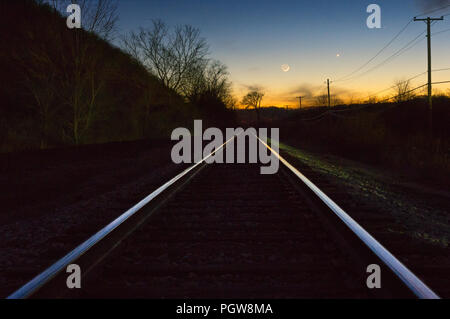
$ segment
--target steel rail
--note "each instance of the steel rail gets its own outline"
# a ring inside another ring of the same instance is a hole
[[[227,144],[234,139],[238,135],[235,135],[228,140],[210,154],[192,166],[186,169],[164,184],[127,211],[99,231],[56,262],[6,298],[9,299],[24,299],[30,296],[47,283],[69,265],[79,258],[95,245],[107,236],[131,217],[136,214],[145,206],[168,188],[204,162],[209,158],[219,151]]]
[[[434,292],[411,271],[404,265],[382,245],[341,208],[306,177],[288,162],[278,153],[274,150],[265,142],[256,136],[258,140],[272,152],[284,165],[307,185],[309,189],[313,191],[321,200],[325,204],[349,227],[351,231],[359,237],[369,249],[379,257],[410,290],[420,299],[440,299],[440,297]]]

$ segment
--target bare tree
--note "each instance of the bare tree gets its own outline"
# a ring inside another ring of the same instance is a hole
[[[70,2],[71,1],[57,0],[38,0],[37,2],[41,4],[44,3],[48,4],[56,10],[60,12],[62,12],[66,10],[67,6]]]
[[[344,101],[336,95],[331,95],[331,105],[335,106],[339,105],[343,105],[344,103]]]
[[[354,96],[353,94],[352,94],[349,99],[348,101],[348,105],[352,105],[356,103],[357,103],[357,101]]]
[[[242,104],[246,106],[246,109],[252,108],[256,110],[257,116],[257,121],[259,125],[260,119],[260,113],[261,103],[264,96],[264,93],[261,92],[257,90],[255,90],[250,92],[245,96],[244,97],[242,101]]]
[[[324,106],[328,105],[328,95],[326,94],[322,94],[315,97],[315,102],[316,106]],[[330,104],[334,106],[343,104],[344,103],[343,100],[338,97],[336,96],[338,95],[331,95],[330,98]]]
[[[105,40],[111,40],[114,36],[118,19],[117,8],[118,10],[118,4],[117,0],[45,0],[41,0],[41,2],[46,3],[64,15],[66,15],[67,6],[72,3],[80,5],[82,16],[82,27],[86,30],[95,33]]]
[[[55,115],[62,109],[57,102],[59,78],[61,71],[57,64],[57,60],[53,54],[53,49],[61,47],[61,33],[57,31],[60,23],[60,19],[51,18],[47,20],[47,28],[43,28],[39,31],[40,35],[39,41],[37,41],[34,32],[26,32],[22,40],[28,44],[26,50],[14,50],[11,54],[11,60],[14,64],[25,94],[31,97],[30,103],[26,106],[35,114],[38,123],[39,139],[40,148],[44,150],[48,145],[51,133],[51,124],[55,122]]]
[[[315,97],[315,104],[318,106],[323,106],[328,105],[328,95],[326,94],[322,94]]]
[[[238,102],[236,98],[232,95],[231,94],[227,96],[224,102],[225,102],[226,107],[234,111],[236,109]]]
[[[229,74],[227,68],[224,64],[219,61],[213,61],[210,65],[206,72],[207,89],[222,100],[224,101],[228,99],[231,94],[231,84],[228,79]]]
[[[84,18],[85,16],[85,28],[89,31],[94,32],[104,39],[109,40],[113,38],[116,31],[116,27],[118,19],[118,15],[117,11],[118,7],[117,0],[98,0],[94,1],[90,0],[80,0],[82,7],[86,7]]]
[[[29,44],[26,51],[15,53],[15,61],[19,68],[22,78],[22,82],[26,90],[33,98],[33,102],[30,106],[35,112],[39,118],[40,144],[43,149],[47,146],[49,134],[49,127],[57,113],[67,115],[57,119],[63,128],[63,139],[78,144],[82,143],[88,132],[98,109],[98,96],[103,85],[104,77],[101,76],[104,69],[102,61],[104,47],[98,39],[84,30],[76,30],[69,32],[58,24],[62,21],[58,18],[47,21],[51,25],[41,31],[39,41],[34,40],[32,33],[26,35],[31,38],[26,39]]]
[[[71,73],[72,78],[67,78],[61,83],[64,85],[66,97],[67,105],[71,107],[73,115],[72,120],[67,124],[70,131],[70,135],[76,145],[82,143],[91,126],[93,120],[99,108],[97,98],[101,89],[104,85],[104,77],[101,75],[102,71],[101,64],[102,54],[101,49],[95,46],[95,44],[90,45],[86,38],[79,47],[74,50],[72,58],[73,60],[73,73]]]
[[[57,72],[58,70],[55,68],[51,58],[43,45],[38,43],[33,47],[29,47],[26,52],[13,55],[17,68],[22,76],[22,82],[27,92],[33,99],[33,103],[29,107],[36,113],[39,123],[39,129],[40,149],[47,148],[49,135],[49,126],[53,116],[57,110],[55,110],[55,104],[56,92],[55,88]]]
[[[181,84],[179,91],[186,99],[192,103],[196,103],[208,90],[208,82],[206,78],[207,74],[207,70],[209,66],[209,62],[205,59],[204,63],[200,63],[188,69],[186,73],[184,81]]]
[[[175,27],[172,31],[160,20],[154,20],[151,28],[140,28],[139,32],[132,32],[123,38],[123,47],[127,51],[135,58],[139,61],[152,73],[158,77],[165,86],[179,93],[183,93],[183,87],[186,87],[186,82],[192,79],[192,75],[197,73],[205,67],[207,61],[208,47],[204,38],[200,37],[200,31],[192,26],[187,25]]]
[[[372,96],[364,103],[369,104],[374,104],[378,103],[378,98],[376,96]]]
[[[411,90],[411,84],[410,80],[397,80],[396,82],[395,80],[395,85],[394,89],[396,93],[396,96],[394,96],[394,101],[398,103],[401,102],[407,101],[412,99],[415,95]]]
[[[204,65],[199,65],[198,68],[193,69],[188,72],[187,81],[185,81],[181,89],[184,95],[193,103],[197,102],[201,97],[207,95],[223,102],[227,105],[232,102],[231,93],[231,83],[228,78],[229,73],[226,66],[219,61],[214,60]]]
[[[105,47],[95,37],[84,31],[76,30],[68,35],[63,32],[58,32],[54,34],[55,39],[60,45],[55,46],[56,50],[60,50],[56,54],[59,58],[54,67],[61,69],[58,85],[58,96],[60,101],[62,101],[62,106],[68,109],[71,116],[65,119],[64,123],[63,138],[75,144],[80,144],[84,142],[92,125],[94,119],[98,112],[100,107],[98,97],[105,83],[104,73],[106,68],[102,60],[104,56]]]

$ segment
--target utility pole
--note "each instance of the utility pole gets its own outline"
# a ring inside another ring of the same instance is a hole
[[[295,97],[299,99],[299,106],[301,109],[302,105],[302,100],[303,96],[297,96],[299,97]]]
[[[331,105],[330,94],[330,81],[331,80],[327,79],[327,83],[328,95],[328,107],[332,106]]]
[[[432,134],[433,130],[432,103],[432,75],[431,52],[431,22],[434,21],[440,21],[444,20],[444,19],[443,15],[441,18],[432,18],[428,17],[424,19],[419,19],[415,17],[414,16],[414,21],[422,21],[426,22],[427,26],[427,38],[428,60],[428,100],[429,108],[428,113],[429,111],[428,118],[428,126],[430,134]]]

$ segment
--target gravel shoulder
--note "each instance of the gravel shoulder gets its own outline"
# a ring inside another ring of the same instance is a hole
[[[349,194],[353,196],[356,202],[368,202],[376,206],[382,211],[390,214],[406,227],[408,236],[444,247],[448,247],[450,239],[450,191],[443,189],[434,189],[429,186],[421,185],[413,181],[408,180],[407,176],[398,175],[353,161],[330,155],[317,154],[298,149],[281,143],[279,148],[285,153],[309,166],[315,171],[325,175],[336,183],[345,187]]]
[[[134,142],[92,146],[4,156],[1,159],[3,171],[1,178],[2,191],[0,197],[2,208],[0,215],[0,297],[5,297],[104,226],[179,172],[182,168],[173,164],[170,158],[171,144],[166,142]]]
[[[292,165],[300,167],[304,165],[327,180],[332,186],[331,190],[318,186],[333,199],[333,194],[339,193],[341,198],[344,193],[349,199],[338,203],[341,207],[417,275],[421,278],[442,297],[450,299],[450,278],[447,273],[450,268],[450,195],[447,189],[435,189],[429,186],[423,186],[405,176],[382,170],[356,162],[330,155],[319,154],[297,149],[285,144],[280,144],[280,152]],[[381,228],[379,223],[373,223],[374,219],[384,221]]]

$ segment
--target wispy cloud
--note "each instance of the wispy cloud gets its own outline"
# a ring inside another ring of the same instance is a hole
[[[428,11],[438,9],[450,4],[450,0],[416,0],[416,2],[420,9],[424,11]]]
[[[282,94],[287,95],[295,95],[299,96],[300,95],[305,97],[306,98],[310,98],[316,95],[319,91],[323,90],[323,87],[321,86],[304,83],[291,88],[284,93]]]
[[[317,97],[322,96],[327,93],[326,85],[313,85],[308,83],[304,83],[299,85],[289,88],[284,91],[274,94],[266,97],[269,99],[275,101],[279,101],[284,104],[288,103],[296,105],[298,104],[298,96],[303,96],[305,104],[311,104]],[[331,89],[331,95],[338,97],[344,100],[352,99],[357,94],[353,91],[348,89],[333,86]]]
[[[264,93],[265,89],[263,86],[255,84],[251,85],[247,85],[243,84],[242,86],[245,90],[252,91],[263,91]]]
[[[261,69],[258,67],[250,67],[249,69],[248,67],[248,72],[253,73],[260,72]]]

